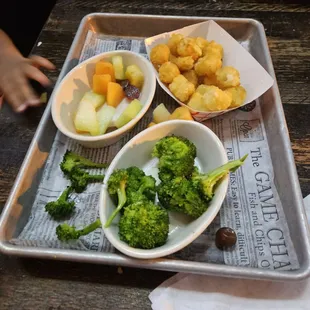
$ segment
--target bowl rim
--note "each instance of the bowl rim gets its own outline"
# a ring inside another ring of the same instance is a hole
[[[115,51],[104,52],[91,57],[85,60],[77,65],[69,71],[61,81],[55,90],[52,96],[51,101],[51,110],[52,118],[56,126],[63,134],[72,139],[82,141],[89,142],[102,141],[106,139],[113,138],[123,134],[135,125],[145,114],[148,110],[153,100],[155,94],[156,88],[156,78],[151,65],[149,61],[144,57],[140,54],[135,52],[123,50],[113,50]],[[124,126],[113,131],[102,135],[92,136],[87,136],[69,131],[65,126],[56,112],[56,98],[62,88],[69,78],[73,76],[78,70],[89,63],[101,58],[116,55],[120,55],[129,54],[139,58],[146,65],[147,69],[150,73],[149,77],[151,80],[150,87],[151,88],[147,90],[149,94],[148,99],[144,104],[138,115]]]
[[[108,178],[123,155],[129,149],[133,147],[136,140],[158,129],[158,126],[163,127],[173,125],[194,126],[199,127],[212,137],[212,139],[216,142],[225,164],[228,160],[228,158],[223,144],[215,133],[209,128],[207,126],[195,121],[179,120],[171,120],[153,126],[142,131],[126,143],[113,159],[108,169],[107,169],[104,181],[100,191],[99,210],[99,214],[105,236],[114,247],[121,252],[131,257],[142,259],[153,259],[163,257],[179,251],[194,241],[212,222],[218,213],[227,194],[229,177],[227,175],[222,181],[221,191],[217,193],[218,204],[201,225],[195,231],[191,233],[179,243],[166,249],[161,249],[161,247],[150,249],[140,249],[131,247],[122,241],[112,233],[111,227],[105,228],[104,225],[106,218],[104,214],[104,209],[106,205],[107,193],[107,184]]]

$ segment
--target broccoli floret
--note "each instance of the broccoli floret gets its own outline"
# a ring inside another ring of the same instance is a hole
[[[49,214],[53,219],[58,220],[66,217],[73,213],[73,212],[75,208],[75,203],[72,201],[68,201],[69,194],[72,192],[72,187],[67,187],[56,201],[54,201],[47,203],[45,207],[45,211],[49,213]]]
[[[155,145],[152,152],[152,155],[159,158],[164,155],[176,155],[177,158],[182,158],[188,155],[195,158],[196,156],[196,148],[194,144],[186,138],[181,136],[178,136],[173,135],[162,138]]]
[[[87,235],[88,234],[92,232],[98,228],[101,228],[101,222],[98,218],[96,221],[87,226],[80,230],[76,230],[75,226],[71,226],[66,223],[58,225],[56,228],[56,234],[59,240],[64,241],[72,240],[73,239],[77,239],[81,236]]]
[[[71,171],[69,176],[71,183],[72,188],[78,193],[82,192],[86,189],[87,185],[91,183],[102,182],[104,178],[104,175],[92,175],[78,167],[74,167]]]
[[[174,178],[175,178],[174,174],[168,170],[164,168],[161,168],[158,173],[158,176],[161,181],[161,182],[165,182],[170,181]]]
[[[128,189],[133,191],[138,190],[140,186],[141,180],[145,175],[144,171],[139,168],[135,166],[132,166],[126,169],[128,174],[128,181],[127,185],[126,190]]]
[[[83,157],[72,152],[68,150],[67,150],[63,157],[63,159],[60,165],[61,169],[66,176],[70,176],[71,171],[74,167],[85,168],[106,168],[108,165],[104,163],[100,164],[101,163],[95,163],[90,160]]]
[[[126,189],[127,200],[126,205],[132,204],[134,202],[141,200],[149,200],[154,201],[156,193],[155,183],[156,183],[155,179],[151,176],[146,176],[143,170],[135,166],[133,166],[126,169],[128,173],[128,180],[127,184]]]
[[[202,174],[195,171],[192,176],[192,182],[195,187],[199,190],[207,201],[209,201],[213,198],[215,185],[224,177],[230,172],[235,172],[239,167],[243,165],[244,162],[248,155],[244,155],[241,159],[231,161],[205,174]]]
[[[167,239],[169,230],[169,221],[168,212],[163,208],[150,202],[138,202],[126,207],[124,213],[119,222],[119,236],[121,240],[125,242],[130,246],[135,248],[150,249],[164,245]]]
[[[136,202],[143,201],[150,201],[154,202],[156,194],[156,181],[152,176],[148,176],[144,175],[140,180],[140,182],[139,187],[135,190],[131,187],[129,187],[130,181],[129,183],[130,177],[129,177],[128,181],[128,186],[126,189],[127,200],[126,205],[130,205]]]
[[[153,157],[159,157],[159,162],[158,166],[160,174],[159,175],[162,181],[166,180],[167,174],[171,173],[174,176],[190,176],[194,168],[194,162],[196,155],[196,148],[194,144],[184,137],[171,135],[173,136],[168,136],[161,139],[156,143],[153,149],[152,154]]]
[[[118,200],[116,209],[113,212],[105,224],[105,228],[109,227],[115,217],[120,211],[126,203],[127,198],[126,195],[126,187],[128,179],[128,173],[126,169],[116,169],[111,175],[108,181],[108,191],[109,193],[112,197],[117,195],[117,200]]]
[[[162,206],[169,210],[183,213],[188,215],[194,218],[197,218],[203,214],[207,210],[208,206],[208,202],[204,200],[199,191],[193,185],[191,181],[183,177],[178,177],[169,181],[160,183],[157,188],[158,198]]]

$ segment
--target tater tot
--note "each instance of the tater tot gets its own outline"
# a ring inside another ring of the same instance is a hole
[[[180,72],[178,68],[174,63],[170,62],[165,62],[167,63],[162,64],[160,68],[159,69],[159,78],[163,83],[167,83],[170,84],[173,80],[174,78],[180,74]]]
[[[234,68],[235,67],[226,66],[216,71],[215,76],[216,76],[217,84],[221,89],[227,89],[225,88],[235,87],[239,85],[240,85],[240,76],[239,71]]]
[[[194,61],[192,57],[191,56],[183,57],[176,57],[172,55],[170,55],[170,61],[175,64],[176,64],[180,71],[187,71],[192,69],[194,65]]]
[[[217,82],[216,77],[215,75],[211,75],[209,76],[205,76],[203,80],[203,84],[207,85],[212,86],[212,85],[217,86]]]
[[[222,66],[222,62],[220,58],[216,57],[210,57],[207,56],[200,58],[197,62],[194,67],[195,71],[196,72],[198,76],[202,76],[206,75],[208,76],[212,75]]]
[[[196,43],[201,49],[202,50],[210,43],[205,39],[201,37],[196,37],[198,38],[195,38]]]
[[[183,75],[187,80],[193,84],[194,84],[195,88],[198,86],[198,77],[195,71],[194,70],[190,70],[185,72],[184,71]]]
[[[177,47],[178,43],[185,37],[181,34],[172,34],[170,38],[169,39],[167,44],[170,50],[171,54],[178,56],[177,49]]]
[[[232,102],[231,103],[230,108],[238,107],[242,105],[243,105],[244,102],[246,97],[246,90],[240,84],[240,86],[229,88],[225,90],[225,92],[231,94],[232,98]]]
[[[191,83],[182,75],[178,75],[178,76],[174,78],[172,83],[170,85],[169,83],[169,88],[173,95],[182,102],[186,102],[195,91],[195,86]]]
[[[170,52],[170,50],[168,46],[164,44],[159,44],[152,49],[150,53],[150,59],[154,66],[155,66],[157,70],[161,65],[169,60]]]
[[[182,57],[191,56],[195,61],[202,55],[202,51],[200,47],[196,44],[195,39],[191,38],[184,38],[178,43],[177,48],[178,55]]]
[[[200,85],[194,93],[198,95],[193,95],[188,103],[188,106],[193,108],[200,111],[218,111],[225,110],[231,105],[232,99],[232,95],[228,92],[222,90],[215,86]]]
[[[209,87],[210,86],[205,85],[201,84],[203,85],[199,85],[196,90],[196,92],[201,93],[199,94],[203,95],[208,91]]]
[[[202,54],[204,56],[209,56],[207,55],[217,56],[217,57],[222,59],[223,57],[223,49],[222,45],[219,44],[214,41],[212,41],[203,49]]]

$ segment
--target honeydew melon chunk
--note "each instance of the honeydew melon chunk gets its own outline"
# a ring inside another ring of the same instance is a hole
[[[74,119],[74,123],[75,127],[78,132],[88,132],[92,135],[94,136],[99,134],[99,124],[97,120],[97,115],[96,110],[92,102],[85,100],[87,101],[82,101],[79,103],[77,111]]]
[[[109,126],[111,128],[116,127],[115,123],[116,121],[128,106],[128,101],[126,100],[124,100],[117,106],[116,111],[111,122]]]
[[[118,128],[120,128],[135,118],[142,108],[142,105],[140,101],[136,99],[134,99],[126,108],[123,112],[115,122],[115,126]]]
[[[99,134],[101,135],[105,133],[110,125],[111,122],[116,111],[117,110],[113,107],[108,105],[103,105],[97,112],[97,118],[99,125]]]
[[[106,99],[104,95],[98,94],[91,91],[87,91],[89,92],[86,92],[81,100],[82,101],[89,101],[95,108],[96,109],[103,105],[104,104]]]

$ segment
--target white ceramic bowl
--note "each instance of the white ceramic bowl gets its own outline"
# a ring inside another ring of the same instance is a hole
[[[196,163],[202,172],[206,172],[219,166],[226,163],[228,161],[224,147],[218,137],[207,127],[197,122],[180,120],[173,120],[156,125],[143,131],[130,140],[119,152],[113,160],[106,173],[104,183],[102,187],[100,201],[100,218],[103,226],[115,208],[115,204],[112,201],[107,191],[107,182],[111,174],[115,169],[136,166],[142,168],[147,175],[153,175],[158,180],[157,158],[151,158],[152,148],[158,140],[168,135],[174,134],[186,137],[196,145],[197,149],[197,154]],[[132,257],[144,259],[151,259],[165,256],[180,250],[189,244],[203,232],[213,220],[219,211],[227,192],[228,181],[228,177],[224,178],[215,191],[215,195],[207,211],[195,221],[186,216],[179,213],[169,212],[170,224],[168,241],[162,246],[148,250],[132,248],[118,238],[118,227],[119,215],[115,218],[112,224],[109,228],[103,228],[106,236],[113,246],[120,251],[125,254]]]
[[[95,148],[106,146],[116,142],[124,136],[143,116],[147,111],[151,104],[156,90],[156,80],[152,66],[148,60],[142,56],[136,53],[128,51],[113,51],[100,54],[86,60],[75,67],[65,76],[55,91],[52,97],[52,116],[55,124],[60,131],[65,135],[75,140],[86,147]],[[95,64],[102,59],[110,61],[111,57],[116,55],[122,56],[125,68],[129,65],[135,64],[140,68],[144,75],[145,79],[139,100],[143,103],[143,107],[137,116],[132,120],[121,128],[103,135],[95,136],[77,133],[74,127],[73,116],[77,108],[79,102],[85,92],[91,90],[92,81],[92,77],[95,71]]]

